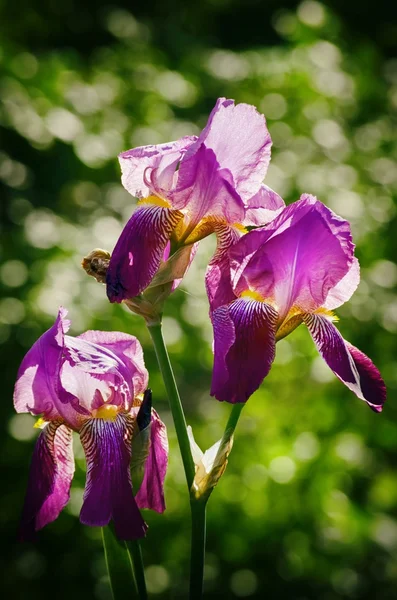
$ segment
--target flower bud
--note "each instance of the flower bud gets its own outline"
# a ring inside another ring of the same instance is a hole
[[[191,490],[191,494],[197,499],[207,499],[217,484],[226,469],[228,458],[233,445],[233,430],[226,431],[223,437],[211,447],[203,453],[195,441],[193,434],[192,429],[189,425],[187,429],[194,463],[196,470],[194,479]]]

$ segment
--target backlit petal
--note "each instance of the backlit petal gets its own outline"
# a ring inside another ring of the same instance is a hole
[[[172,186],[174,174],[177,165],[186,150],[197,138],[194,136],[187,136],[176,141],[163,144],[138,147],[134,149],[124,152],[119,155],[119,160],[122,171],[122,183],[126,190],[134,196],[141,198],[149,196],[152,191],[148,185],[148,178],[150,181],[150,172],[155,169],[156,171],[156,181],[160,187],[167,189]]]
[[[386,399],[386,388],[378,370],[369,358],[359,350],[343,339],[341,335],[333,323],[325,316],[317,314],[305,314],[304,320],[322,357],[339,379],[361,399],[365,401],[375,412],[380,412]]]
[[[248,226],[263,226],[275,219],[285,207],[285,204],[283,200],[279,195],[266,185],[262,184],[257,193],[245,203],[247,207],[243,225]]]
[[[240,196],[235,190],[231,173],[226,169],[221,168],[213,150],[201,145],[195,153],[182,161],[179,169],[177,186],[170,196],[173,208],[184,210],[188,218],[188,223],[183,235],[183,240],[196,241],[195,239],[189,239],[190,234],[203,218],[210,216],[219,218],[229,223],[242,222],[245,212],[244,205]]]
[[[237,296],[247,289],[258,291],[264,298],[272,298],[278,306],[281,318],[284,318],[293,306],[297,306],[303,311],[313,311],[323,305],[329,293],[344,277],[352,264],[354,248],[348,223],[336,215],[313,197],[304,195],[301,200],[285,208],[278,217],[268,225],[246,234],[230,251],[233,284]]]
[[[330,310],[337,308],[349,300],[359,285],[360,279],[360,267],[357,258],[353,257],[353,260],[349,270],[343,278],[330,290],[324,303],[324,307]]]
[[[60,417],[57,404],[58,395],[59,373],[61,364],[64,341],[64,336],[69,327],[70,323],[66,318],[67,311],[61,307],[54,325],[39,338],[25,356],[18,371],[17,380],[14,392],[14,405],[17,412],[31,412],[36,415],[43,414],[47,420]]]
[[[254,106],[242,103],[235,105],[233,100],[219,98],[212,112],[206,126],[200,135],[196,145],[202,143],[214,152],[216,159],[221,169],[227,169],[232,174],[234,187],[245,202],[257,192],[266,174],[270,160],[271,140],[266,124],[265,117],[259,113]],[[188,154],[193,151],[194,145],[189,150]]]
[[[132,380],[133,386],[133,397],[137,396],[146,390],[148,383],[148,372],[145,366],[142,346],[136,337],[122,332],[106,331],[98,331],[90,330],[78,336],[78,339],[83,340],[92,344],[111,360],[117,359],[118,370],[125,379]]]

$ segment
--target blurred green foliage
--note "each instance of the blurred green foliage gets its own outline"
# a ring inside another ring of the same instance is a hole
[[[36,431],[31,416],[13,414],[12,391],[18,365],[29,346],[53,323],[59,304],[68,307],[75,335],[89,328],[131,332],[142,340],[157,409],[169,427],[171,453],[166,492],[167,508],[165,515],[145,514],[150,527],[143,549],[150,592],[157,598],[186,598],[189,543],[188,507],[184,479],[169,411],[150,341],[142,321],[121,307],[108,305],[104,288],[82,272],[79,260],[97,245],[111,250],[135,202],[121,187],[116,153],[130,147],[171,140],[200,130],[218,95],[254,104],[266,115],[274,143],[272,161],[266,181],[290,203],[304,192],[312,193],[352,223],[363,279],[351,302],[339,310],[341,333],[373,359],[385,376],[390,398],[382,415],[375,415],[327,370],[303,327],[278,344],[277,359],[267,380],[245,407],[226,474],[209,501],[206,598],[279,598],[298,600],[335,600],[352,598],[386,600],[394,597],[397,581],[397,409],[393,402],[397,383],[396,352],[397,313],[396,214],[397,168],[396,120],[397,96],[397,61],[390,58],[397,26],[375,8],[364,17],[359,3],[345,4],[346,22],[329,9],[332,4],[343,14],[343,3],[285,2],[282,10],[277,2],[240,4],[230,0],[211,0],[193,6],[150,3],[139,5],[50,3],[8,6],[8,19],[1,19],[0,130],[1,234],[0,257],[0,348],[2,369],[1,438],[2,493],[1,504],[4,598],[110,598],[99,531],[77,522],[85,478],[83,453],[76,444],[77,467],[70,503],[58,520],[40,533],[37,545],[19,544],[16,533]],[[202,276],[215,240],[204,241],[184,283],[167,302],[165,333],[190,425],[201,448],[209,447],[221,434],[230,408],[208,397],[212,366],[211,331]],[[252,22],[252,39],[246,28]]]

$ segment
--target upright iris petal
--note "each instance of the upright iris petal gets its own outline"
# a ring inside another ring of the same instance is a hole
[[[270,159],[271,140],[264,117],[252,106],[244,104],[235,105],[234,101],[221,98],[217,102],[204,129],[198,138],[188,137],[166,144],[138,148],[121,153],[122,183],[131,194],[140,198],[138,207],[121,234],[111,258],[107,275],[107,293],[111,302],[119,302],[138,296],[149,286],[165,266],[164,251],[170,241],[169,263],[175,253],[185,247],[190,248],[192,260],[195,243],[214,232],[223,243],[227,238],[232,242],[241,236],[241,225],[260,225],[272,219],[284,206],[282,199],[270,189],[262,185]],[[214,258],[212,266],[217,270],[217,263],[223,256],[221,247]],[[184,275],[178,272],[173,279],[179,279]],[[168,294],[176,287],[170,286]]]
[[[219,283],[207,277],[207,286],[214,329],[214,364],[212,392],[218,399],[233,402],[244,402],[257,389],[269,370],[274,357],[275,341],[290,333],[302,323],[306,324],[323,358],[342,382],[377,412],[381,411],[386,397],[386,390],[379,372],[367,356],[344,340],[333,324],[335,318],[329,310],[339,306],[349,299],[359,283],[359,267],[354,250],[349,224],[311,196],[305,195],[299,201],[287,207],[270,223],[243,236],[227,253],[228,261],[224,258],[218,280],[223,279],[230,287],[223,285],[225,303],[220,303]]]
[[[72,449],[72,431],[79,433],[87,460],[87,478],[83,505],[80,517],[85,524],[103,526],[113,519],[117,535],[122,539],[133,539],[144,536],[146,527],[133,494],[130,471],[131,455],[131,441],[142,396],[147,387],[148,375],[144,364],[142,349],[137,339],[124,333],[89,331],[77,338],[66,335],[69,323],[65,320],[66,312],[62,308],[54,326],[41,337],[27,354],[21,364],[15,389],[14,402],[17,411],[43,415],[44,428],[37,441],[33,456],[21,525],[21,537],[29,538],[39,529],[56,518],[67,502],[74,469]],[[160,453],[152,457],[145,484],[147,491],[152,484],[154,495],[161,495],[167,461],[166,431],[156,412],[151,411],[165,440]],[[155,472],[157,465],[161,473],[160,481]],[[155,505],[154,510],[164,510],[164,506]]]

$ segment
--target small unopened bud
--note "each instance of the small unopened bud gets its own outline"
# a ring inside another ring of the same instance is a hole
[[[203,453],[195,441],[191,427],[187,426],[188,434],[194,463],[196,472],[192,486],[191,493],[196,499],[207,498],[211,493],[226,469],[229,455],[233,445],[233,429],[228,432],[217,442],[210,448]]]
[[[106,276],[111,256],[109,252],[101,249],[94,249],[90,254],[83,258],[81,265],[87,274],[95,278],[98,282],[102,283],[106,283]]]

